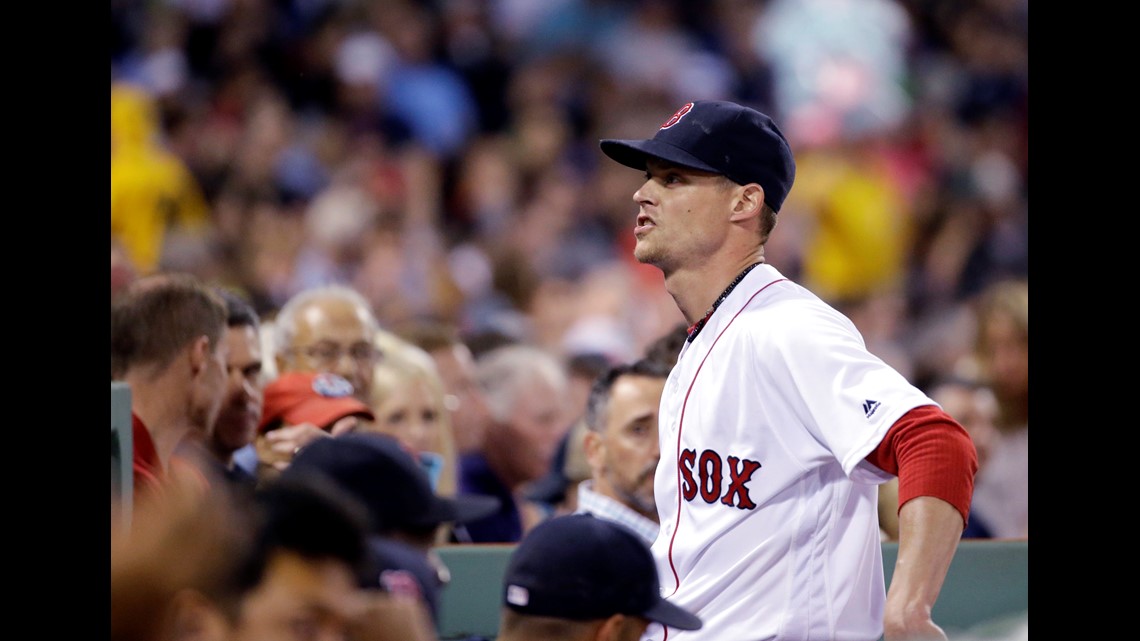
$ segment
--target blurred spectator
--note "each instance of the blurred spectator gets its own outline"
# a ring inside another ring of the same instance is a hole
[[[996,424],[1000,432],[1009,433],[1027,429],[1029,404],[1028,395],[1028,280],[1005,280],[991,285],[976,300],[977,330],[976,349],[972,357],[978,373],[991,387],[998,400],[1000,410]],[[968,369],[972,365],[967,362],[962,365]]]
[[[829,301],[864,300],[880,292],[900,289],[904,283],[908,241],[912,234],[909,204],[891,172],[884,142],[874,137],[834,141],[797,153],[797,185],[785,204],[788,236],[778,248],[780,261],[794,260],[802,270],[802,279]]]
[[[544,350],[530,345],[516,344],[494,349],[480,356],[477,362],[479,383],[487,399],[492,419],[479,452],[464,455],[460,462],[460,492],[482,494],[499,497],[501,509],[491,516],[466,524],[473,542],[515,542],[547,515],[525,498],[526,485],[541,478],[548,472],[558,446],[569,425],[565,396],[568,390],[567,371],[560,360]]]
[[[111,638],[116,641],[152,641],[160,639],[199,639],[203,641],[253,641],[292,638],[301,630],[315,638],[344,638],[359,641],[428,641],[435,638],[426,611],[415,603],[359,590],[359,582],[367,570],[366,517],[362,506],[322,477],[306,477],[275,481],[236,503],[227,500],[227,494],[203,494],[186,485],[172,485],[169,502],[143,504],[135,514],[138,524],[128,532],[111,529]]]
[[[446,259],[443,216],[445,165],[421,145],[409,145],[397,150],[376,150],[370,175],[364,175],[365,185],[380,202],[380,213],[373,228],[364,238],[356,268],[350,283],[368,300],[383,325],[394,326],[421,317],[456,318],[462,307],[462,293],[455,279],[454,271]]]
[[[366,587],[399,593],[414,587],[413,593],[425,603],[434,617],[438,618],[439,594],[448,581],[448,570],[434,551],[440,529],[447,524],[458,526],[491,513],[499,506],[495,498],[483,496],[444,497],[433,491],[426,473],[411,454],[390,435],[367,433],[353,433],[317,442],[303,450],[283,474],[283,478],[320,474],[330,478],[368,508],[373,559],[378,565],[366,579]]]
[[[364,429],[392,435],[405,445],[423,464],[436,491],[444,496],[454,496],[457,490],[457,460],[449,412],[446,407],[443,383],[430,355],[420,348],[387,331],[378,332],[377,347],[384,356],[376,366],[371,394],[371,405],[376,419]]]
[[[591,387],[596,379],[610,366],[611,356],[595,350],[597,343],[586,338],[569,349],[563,358],[568,377],[567,409],[574,422],[562,437],[547,473],[541,478],[528,484],[525,497],[546,511],[547,517],[575,512],[578,502],[578,484],[590,477],[589,466],[585,459],[583,444],[586,429],[583,420]],[[631,348],[625,343],[621,348],[623,353]]]
[[[172,619],[168,614],[180,597],[184,601],[196,593],[215,602],[215,607],[233,611],[239,599],[233,569],[242,563],[238,560],[249,554],[253,544],[253,513],[243,504],[234,502],[235,495],[227,493],[203,493],[195,480],[185,476],[176,476],[167,480],[161,500],[144,499],[134,504],[130,524],[119,518],[111,518],[110,543],[110,638],[116,641],[154,641],[178,638],[171,629]]]
[[[641,330],[658,331],[650,313],[645,319],[639,316],[647,311],[645,294],[639,290],[635,275],[626,264],[616,260],[595,261],[584,270],[574,289],[574,295],[567,306],[563,328],[551,338],[551,349],[556,349],[570,357],[580,354],[592,354],[604,356],[609,364],[632,360],[642,347]]]
[[[520,0],[505,0],[496,4],[496,23],[501,32],[515,44],[519,57],[524,60],[545,58],[564,51],[579,52],[584,50],[599,37],[607,33],[626,19],[627,9],[619,2],[579,0],[557,0],[537,6]]]
[[[227,385],[225,394],[206,445],[221,466],[225,477],[241,485],[256,484],[257,470],[244,468],[234,459],[234,453],[251,445],[256,437],[262,413],[264,379],[262,375],[263,360],[260,337],[260,319],[250,304],[240,295],[232,290],[221,289],[219,293],[225,302],[227,310],[227,328],[225,336],[227,347]]]
[[[525,495],[527,499],[540,505],[548,518],[573,513],[578,509],[579,497],[578,488],[580,484],[590,478],[591,472],[584,449],[584,441],[587,430],[584,418],[579,418],[560,442],[550,468],[546,475],[528,485]]]
[[[995,283],[986,289],[976,301],[978,328],[974,365],[981,380],[989,386],[997,400],[998,410],[995,420],[996,433],[988,449],[985,466],[979,470],[975,485],[974,508],[990,526],[995,538],[1028,537],[1028,281],[1007,280]]]
[[[906,54],[913,36],[911,17],[902,3],[895,0],[775,0],[766,4],[754,25],[753,42],[762,57],[773,64],[777,120],[788,123],[784,131],[794,145],[801,143],[814,144],[842,137],[887,131],[901,122],[910,106],[901,80],[905,75]]]
[[[476,379],[476,367],[474,355],[453,325],[431,321],[418,321],[402,326],[398,331],[403,338],[429,353],[435,364],[446,391],[445,404],[448,410],[458,456],[477,451],[480,447],[487,424],[490,419],[487,403]]]
[[[671,368],[667,364],[651,359],[643,359],[630,364],[613,366],[598,377],[591,388],[585,419],[588,430],[584,437],[584,450],[591,469],[591,478],[578,487],[578,510],[626,525],[651,545],[657,536],[659,522],[654,495],[655,474],[660,457],[658,434],[658,412],[665,383]]]
[[[117,81],[111,85],[111,189],[110,236],[121,245],[130,264],[144,274],[149,274],[160,268],[164,259],[176,259],[166,254],[173,241],[188,239],[203,244],[209,237],[209,207],[195,176],[191,173],[183,160],[165,147],[160,113],[153,97],[141,87]]]
[[[698,97],[710,100],[728,99],[735,72],[718,52],[702,46],[697,34],[686,28],[682,3],[665,0],[645,0],[628,4],[629,14],[612,29],[595,39],[593,54],[612,76],[633,84],[632,91],[643,90],[666,97],[669,102],[684,102]],[[620,5],[624,3],[602,3]]]
[[[111,379],[127,383],[131,391],[134,483],[135,496],[141,499],[148,493],[160,492],[165,477],[176,472],[194,473],[200,462],[193,462],[187,457],[206,455],[205,444],[219,411],[226,390],[228,346],[225,338],[227,313],[225,303],[214,289],[191,275],[163,273],[141,278],[111,303]],[[175,456],[186,440],[193,441],[180,452],[188,456]]]
[[[304,239],[294,259],[290,283],[295,290],[301,291],[317,288],[329,283],[346,283],[353,279],[362,263],[369,237],[380,214],[380,205],[364,185],[353,182],[335,182],[316,194],[308,204],[304,213]]]
[[[340,284],[310,287],[301,291],[290,298],[275,315],[271,323],[272,349],[275,377],[290,372],[333,373],[350,383],[349,393],[366,406],[369,402],[374,368],[379,356],[374,343],[379,324],[368,301],[352,287]],[[310,423],[288,424],[265,435],[266,444],[271,443],[279,456],[289,456],[314,440],[329,434]]]
[[[299,628],[313,631],[314,637],[347,635],[366,606],[358,589],[359,578],[366,569],[365,520],[358,506],[330,485],[317,484],[318,479],[276,481],[257,491],[256,504],[265,520],[255,532],[252,554],[247,567],[258,569],[255,574],[238,565],[241,596],[234,618],[230,622],[237,639],[273,638]]]
[[[409,124],[412,133],[434,153],[445,158],[458,155],[478,124],[477,106],[467,85],[455,70],[437,60],[435,56],[441,34],[439,15],[420,3],[407,0],[399,0],[371,7],[371,23],[393,46],[396,56],[379,91],[386,109]]]
[[[369,402],[374,367],[379,357],[375,344],[375,337],[380,328],[367,300],[353,288],[342,285],[326,285],[304,290],[290,299],[275,316],[273,321],[276,368],[279,375],[290,371],[331,372],[339,375],[352,384],[352,394],[362,402]]]

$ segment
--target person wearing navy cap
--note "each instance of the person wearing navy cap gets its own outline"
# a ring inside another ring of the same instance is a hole
[[[354,432],[315,441],[301,450],[281,475],[285,478],[315,474],[330,479],[361,503],[367,510],[371,525],[370,551],[374,565],[372,572],[365,578],[365,586],[420,599],[425,603],[434,621],[438,623],[440,593],[449,580],[449,571],[434,550],[437,529],[444,523],[464,523],[488,516],[500,507],[499,498],[483,495],[463,494],[452,497],[436,494],[425,471],[410,452],[391,435],[365,432]]]
[[[654,496],[661,527],[652,549],[668,601],[694,611],[706,624],[697,631],[665,622],[648,626],[643,641],[892,641],[947,638],[930,616],[966,523],[977,465],[975,448],[966,430],[905,377],[871,352],[854,324],[828,303],[765,262],[765,247],[781,213],[797,173],[792,147],[770,115],[726,100],[685,103],[648,140],[600,140],[601,151],[616,162],[644,172],[647,179],[635,193],[634,258],[662,270],[665,285],[690,327],[663,392],[659,414],[660,459],[654,479]],[[877,507],[877,485],[899,478],[899,551],[890,591],[886,593]]]
[[[641,537],[623,525],[588,514],[555,516],[533,528],[513,550],[504,575],[503,600],[498,641],[635,641],[651,622],[663,623],[680,630],[697,630],[702,624],[700,618],[662,598],[656,569],[651,553]]]

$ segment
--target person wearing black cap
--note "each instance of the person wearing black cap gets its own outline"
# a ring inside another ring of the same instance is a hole
[[[513,550],[505,570],[498,641],[636,641],[651,622],[661,623],[678,630],[697,630],[703,625],[700,617],[662,598],[655,564],[649,549],[639,536],[624,526],[585,513],[554,517],[534,527]]]
[[[439,592],[449,579],[448,570],[433,549],[437,531],[444,523],[464,523],[487,516],[500,508],[499,498],[479,495],[440,496],[434,492],[427,474],[411,454],[393,437],[386,434],[354,432],[316,441],[301,450],[282,474],[284,478],[315,473],[330,478],[362,503],[368,510],[373,537],[370,542],[375,568],[366,579],[366,587],[379,588],[389,592],[421,597],[437,622]]]
[[[649,626],[644,640],[692,641],[946,639],[930,615],[966,522],[977,464],[975,448],[964,428],[896,370],[868,350],[855,325],[825,301],[765,263],[765,247],[797,171],[791,146],[771,117],[749,107],[726,101],[694,101],[681,106],[648,140],[600,140],[601,151],[615,161],[646,173],[646,180],[632,196],[637,205],[634,258],[662,270],[666,287],[690,326],[665,388],[659,412],[660,461],[653,486],[661,528],[652,548],[668,599],[699,614],[706,626],[692,632]],[[888,595],[885,585],[877,509],[877,484],[899,477],[899,554]]]

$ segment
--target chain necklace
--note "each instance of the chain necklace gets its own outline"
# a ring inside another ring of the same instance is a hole
[[[703,328],[715,311],[719,306],[750,271],[764,262],[759,261],[748,266],[734,278],[710,307],[703,318],[688,327],[688,333],[687,342],[691,343]]]

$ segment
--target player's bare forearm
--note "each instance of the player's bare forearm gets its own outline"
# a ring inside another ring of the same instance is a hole
[[[947,637],[941,628],[932,620],[931,613],[958,545],[964,525],[960,512],[948,502],[930,496],[922,496],[907,502],[899,511],[899,540],[898,557],[888,593],[884,618],[884,640],[889,641],[925,641],[929,639],[944,641]]]

